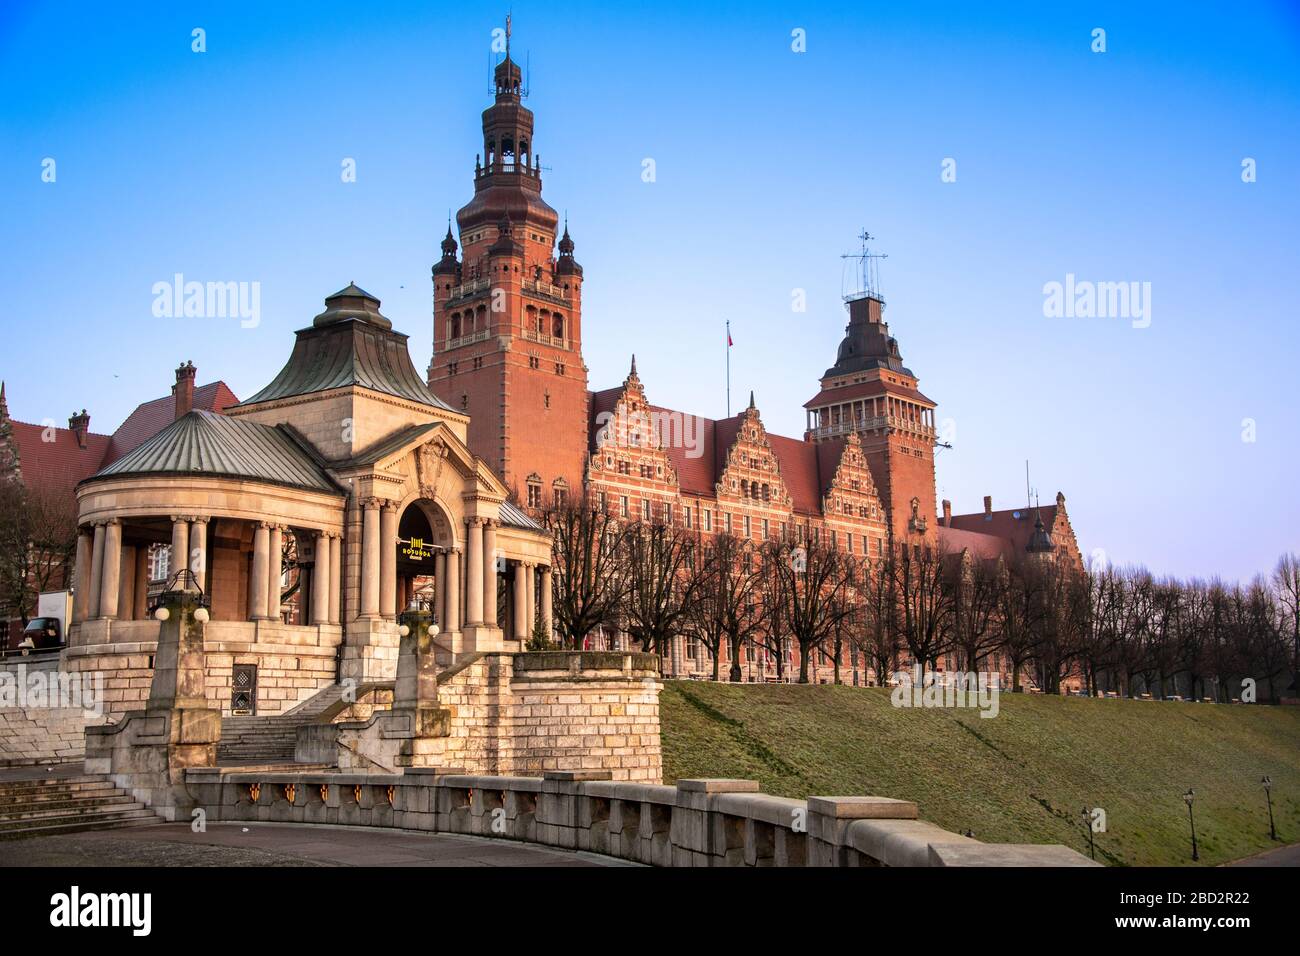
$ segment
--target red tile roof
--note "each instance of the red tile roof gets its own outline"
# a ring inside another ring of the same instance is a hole
[[[983,533],[940,525],[938,529],[938,538],[942,552],[957,554],[966,549],[975,557],[988,560],[1003,556],[1013,558],[1011,541],[993,534]]]
[[[915,388],[884,382],[877,379],[845,386],[824,388],[803,406],[807,408],[843,401],[849,401],[858,398],[888,394],[905,398],[933,407],[937,404]]]
[[[18,450],[22,479],[28,487],[46,487],[66,489],[70,494],[78,483],[139,446],[174,421],[174,397],[169,395],[140,405],[111,436],[90,432],[85,436],[86,448],[79,446],[74,432],[67,428],[52,428],[11,420],[14,440]],[[238,400],[224,382],[216,382],[195,389],[194,404],[195,409],[220,412]],[[51,435],[52,441],[43,440]]]
[[[725,466],[727,453],[735,441],[740,427],[741,415],[719,421],[650,405],[651,414],[693,419],[695,455],[691,456],[680,443],[671,443],[665,450],[678,475],[680,491],[685,494],[708,497],[715,496],[717,483]],[[777,460],[781,476],[798,512],[808,514],[819,514],[823,495],[833,479],[843,448],[843,441],[816,444],[770,433],[766,434]],[[623,391],[622,386],[591,393],[591,440],[594,451],[599,414],[613,412]]]
[[[1055,504],[1038,508],[1025,508],[995,511],[987,519],[983,512],[964,515],[954,515],[951,520],[951,527],[958,530],[993,536],[1010,541],[1018,554],[1023,552],[1034,529],[1035,517],[1041,513],[1045,529],[1051,532],[1056,516]]]
[[[28,488],[43,487],[71,492],[76,484],[99,469],[111,439],[106,435],[87,433],[85,449],[79,445],[75,433],[67,428],[46,428],[41,425],[12,421],[12,434],[18,448],[21,477]]]
[[[175,420],[175,396],[169,395],[139,405],[113,434],[112,440],[101,466],[106,466],[141,445]],[[221,412],[238,401],[233,392],[223,382],[219,381],[195,389],[193,403],[194,410]]]

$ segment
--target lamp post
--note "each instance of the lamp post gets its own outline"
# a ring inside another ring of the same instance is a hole
[[[1194,791],[1189,788],[1183,796],[1189,811],[1189,821],[1191,829],[1192,847],[1192,861],[1198,861],[1199,857],[1194,820],[1193,806],[1194,800]]]
[[[1278,839],[1276,832],[1273,812],[1271,802],[1271,777],[1266,775],[1262,778],[1261,783],[1265,791],[1268,808],[1270,827],[1270,838],[1275,841]]]
[[[1090,809],[1086,806],[1081,809],[1081,814],[1084,820],[1085,826],[1088,836],[1089,842],[1090,858],[1095,860],[1094,830],[1092,816]]]

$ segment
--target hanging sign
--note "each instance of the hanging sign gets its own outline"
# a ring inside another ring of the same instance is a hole
[[[414,537],[410,539],[398,539],[398,543],[402,545],[401,554],[411,561],[420,561],[433,557],[433,551],[422,538]]]

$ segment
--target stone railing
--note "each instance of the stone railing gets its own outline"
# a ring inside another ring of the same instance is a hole
[[[294,823],[381,827],[514,840],[594,853],[654,866],[1079,866],[1098,865],[1063,845],[988,845],[918,819],[914,802],[866,796],[789,799],[759,793],[757,781],[717,779],[679,780],[675,786],[613,781],[602,771],[548,772],[542,777],[461,775],[433,769],[408,769],[404,774],[348,773],[325,771],[281,772],[196,767],[185,771],[186,790],[209,821]]]

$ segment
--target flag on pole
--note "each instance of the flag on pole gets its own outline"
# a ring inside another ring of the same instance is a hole
[[[727,324],[727,345],[729,348],[733,346],[733,341],[730,333],[729,326],[729,321]]]

